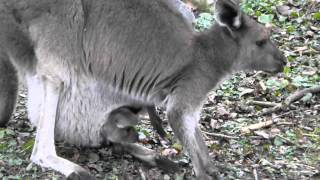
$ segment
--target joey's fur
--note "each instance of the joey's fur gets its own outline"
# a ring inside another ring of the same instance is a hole
[[[121,107],[114,110],[108,114],[108,118],[103,125],[100,130],[101,135],[105,140],[101,143],[110,143],[108,142],[117,143],[132,143],[138,141],[138,134],[134,128],[134,126],[138,124],[139,120],[138,113],[140,113],[142,109],[138,107]],[[161,137],[165,138],[166,134],[162,126],[162,121],[156,111],[153,105],[146,108],[149,115],[150,121],[153,127]]]
[[[142,109],[134,109],[130,107],[121,107],[119,108],[114,110],[109,114],[108,119],[103,125],[101,128],[100,133],[102,133],[102,136],[106,139],[105,142],[126,143],[134,143],[138,141],[138,134],[134,128],[134,126],[138,124],[139,120],[138,118],[138,114],[137,113]]]
[[[240,12],[238,4],[235,0],[218,0],[216,4],[217,21],[210,30],[200,33],[195,32],[186,21],[163,1],[137,0],[29,0],[25,1],[13,0],[8,1],[0,0],[0,48],[8,55],[18,71],[28,80],[29,95],[32,112],[31,120],[37,127],[36,141],[31,158],[32,161],[44,167],[50,167],[73,179],[94,179],[81,167],[56,155],[54,140],[61,140],[81,146],[100,146],[104,138],[100,131],[113,110],[123,107],[142,107],[158,105],[166,108],[169,122],[175,134],[189,153],[196,174],[199,179],[211,179],[216,177],[216,170],[210,160],[208,151],[197,124],[202,104],[208,92],[227,75],[240,70],[263,70],[273,72],[280,72],[284,65],[285,58],[271,42],[264,27]],[[125,150],[134,156],[153,165],[160,165],[163,160],[152,151],[134,143],[119,143]],[[32,96],[36,91],[39,98]],[[21,39],[19,46],[16,41]],[[35,55],[27,59],[28,55]]]

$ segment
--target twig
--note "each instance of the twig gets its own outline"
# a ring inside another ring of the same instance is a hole
[[[266,127],[270,126],[276,122],[278,122],[274,119],[266,121],[265,121],[254,124],[241,128],[242,129],[240,131],[244,134],[250,133],[252,131],[260,129]]]
[[[306,94],[310,93],[314,94],[316,93],[320,93],[320,84],[319,86],[315,86],[310,88],[302,89],[304,90],[297,91],[288,97],[286,98],[285,103],[287,105],[289,105],[294,102],[300,99],[306,95]]]
[[[140,168],[138,168],[141,178],[141,180],[146,180],[146,177],[142,169]]]
[[[265,115],[269,114],[282,110],[286,108],[296,101],[302,98],[307,94],[310,93],[314,94],[316,93],[320,93],[320,86],[314,86],[316,87],[307,88],[296,92],[289,96],[285,99],[284,103],[280,104],[278,104],[275,106],[265,110],[261,114],[261,115]],[[270,102],[269,104],[271,104]]]
[[[280,125],[294,125],[296,123],[288,122],[278,122],[275,124]]]
[[[267,107],[269,109],[264,109],[262,113],[260,114],[263,115],[264,115],[276,112],[282,109],[282,104],[280,103],[269,102],[263,101],[255,101],[251,100],[253,101],[248,101],[247,104],[250,105],[255,105],[263,107]]]
[[[205,133],[204,130],[202,134],[205,139],[207,140],[211,139],[206,135],[206,131]]]
[[[281,114],[277,116],[273,117],[273,119],[278,119],[283,117],[287,115],[292,113],[301,111],[301,109],[295,109],[297,110],[292,110]]]
[[[217,137],[228,139],[239,139],[239,137],[236,137],[222,134],[216,133],[211,133],[203,131],[204,134],[207,135]]]
[[[284,116],[294,112],[297,111],[301,111],[299,110],[294,110],[292,111],[286,112],[280,115],[274,117],[270,120],[265,121],[254,124],[241,128],[240,132],[241,131],[244,134],[250,133],[252,131],[264,128],[270,126],[274,124],[283,125],[292,125],[295,123],[289,122],[280,122],[279,119]]]
[[[275,135],[278,137],[285,141],[286,141],[286,143],[297,146],[298,146],[300,145],[296,143],[291,141],[291,140],[288,139],[278,134],[279,135]]]
[[[264,111],[260,114],[263,115],[261,116],[269,114],[274,113],[283,109],[283,105],[282,104],[278,104],[280,105],[274,106],[274,107],[263,110]]]
[[[251,105],[255,105],[263,107],[274,107],[279,105],[279,103],[268,102],[262,101],[255,101],[251,100],[253,101],[248,101],[248,103],[246,104]]]
[[[254,166],[253,171],[254,179],[257,180],[259,180],[258,173],[257,174],[257,170]]]

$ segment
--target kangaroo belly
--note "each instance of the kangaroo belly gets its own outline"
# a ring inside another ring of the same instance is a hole
[[[108,117],[111,111],[121,106],[131,104],[132,100],[128,99],[116,93],[111,92],[107,90],[107,87],[102,86],[100,84],[93,82],[79,84],[75,86],[70,87],[63,92],[60,99],[57,117],[55,135],[57,140],[61,140],[69,143],[81,146],[99,146],[102,141],[100,130],[103,125],[108,119]]]
[[[77,85],[64,90],[60,98],[57,114],[55,133],[56,139],[62,141],[73,144],[81,146],[95,146],[99,145],[100,141],[100,135],[99,130],[105,120],[105,117],[108,113],[108,104],[105,104],[101,98],[101,93],[97,95],[97,90],[95,86],[87,85]]]
[[[135,104],[133,101],[117,93],[112,92],[106,87],[97,82],[90,81],[88,82],[77,82],[70,86],[64,88],[60,95],[59,104],[57,110],[57,114],[55,132],[55,140],[62,141],[79,146],[88,146],[93,147],[100,146],[103,139],[100,133],[100,129],[106,122],[111,111],[125,105]],[[42,94],[44,92],[36,90],[42,88],[35,76],[31,78],[33,78],[32,82],[38,82],[37,86],[33,83],[28,83],[28,112],[30,121],[35,125],[37,125],[41,106],[40,106]]]

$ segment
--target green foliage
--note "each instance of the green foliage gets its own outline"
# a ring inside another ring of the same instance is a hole
[[[22,151],[24,152],[31,153],[32,151],[33,145],[34,147],[35,140],[32,138],[30,139],[23,144],[22,147]]]
[[[248,0],[244,1],[241,7],[244,12],[250,15],[258,17],[258,21],[265,24],[270,23],[273,21],[274,17],[274,13],[276,10],[276,6],[278,5],[282,5],[284,1],[280,0]]]
[[[274,90],[280,90],[285,88],[289,85],[289,81],[285,79],[281,81],[277,80],[279,79],[273,78],[271,78],[267,80],[266,83],[267,88]]]
[[[0,132],[0,139],[3,139],[4,138],[6,134],[6,130],[5,129],[1,129]]]
[[[212,24],[214,20],[214,16],[212,14],[208,13],[202,13],[198,15],[200,16],[196,19],[196,24],[195,26],[196,30],[201,31],[206,30],[204,29],[209,29]]]
[[[272,22],[274,18],[274,15],[272,14],[261,14],[258,18],[258,20],[260,23],[267,24]]]
[[[313,16],[314,20],[320,21],[320,12],[316,12],[318,13],[314,13]]]
[[[276,138],[275,136],[274,142],[273,142],[275,146],[282,146],[284,142],[284,140],[277,136]]]
[[[211,8],[213,8],[208,4],[207,0],[187,0],[190,2],[196,7],[198,8],[196,9],[200,12],[211,12]]]
[[[9,136],[11,136],[15,134],[14,131],[13,131],[10,129],[0,129],[0,140],[5,138]]]
[[[182,151],[183,148],[181,144],[179,143],[174,143],[172,146],[173,148],[179,151]]]
[[[145,139],[150,137],[151,136],[151,132],[152,130],[139,125],[140,126],[136,126],[135,128],[139,135],[140,140],[141,139]]]

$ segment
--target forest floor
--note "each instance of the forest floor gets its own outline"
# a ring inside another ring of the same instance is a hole
[[[257,1],[248,0],[242,7],[244,11],[256,17],[261,23],[273,25],[272,39],[277,43],[288,59],[288,64],[283,73],[272,76],[260,72],[250,73],[238,73],[230,78],[209,94],[201,115],[201,127],[213,161],[225,165],[225,172],[222,172],[225,179],[320,179],[320,93],[306,93],[300,98],[286,106],[283,105],[295,92],[312,87],[320,86],[320,4],[319,0],[295,1],[285,1],[277,0],[271,1],[261,0]],[[154,132],[148,120],[144,119],[138,127],[141,143],[180,163],[183,171],[172,174],[168,174],[157,168],[150,168],[128,155],[113,155],[109,147],[93,149],[91,148],[81,149],[57,142],[57,148],[59,155],[79,164],[87,169],[99,179],[161,179],[165,180],[174,179],[195,179],[189,159],[174,136],[166,120],[165,112],[159,111],[160,115],[164,120],[164,126],[168,134],[168,140],[163,140]],[[63,179],[63,175],[48,169],[44,169],[31,163],[29,159],[34,141],[35,128],[30,125],[26,115],[26,92],[23,88],[20,92],[16,110],[6,129],[0,129],[0,179]],[[197,29],[205,29],[211,22],[212,16],[208,14],[200,14],[197,24]]]

